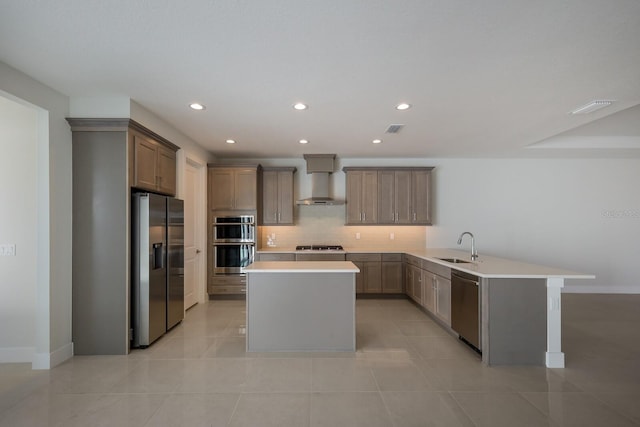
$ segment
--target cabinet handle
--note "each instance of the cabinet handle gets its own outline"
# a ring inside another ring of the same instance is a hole
[[[415,211],[413,214],[413,220],[414,222],[417,221],[417,215]]]
[[[363,221],[366,221],[366,212],[363,212]]]
[[[277,213],[278,217],[278,222],[282,221],[281,220],[281,213],[279,212]]]
[[[359,218],[362,223],[363,218],[362,217],[362,212],[360,212],[359,217]]]

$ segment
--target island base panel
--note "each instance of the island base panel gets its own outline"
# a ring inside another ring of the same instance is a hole
[[[355,351],[355,273],[257,273],[248,274],[247,289],[247,351]]]

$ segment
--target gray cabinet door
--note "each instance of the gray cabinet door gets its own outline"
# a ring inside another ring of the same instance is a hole
[[[156,160],[157,154],[157,147],[154,142],[138,135],[134,135],[134,157],[133,161],[134,175],[134,181],[131,186],[152,191],[156,191],[157,177],[157,164]]]
[[[293,190],[293,178],[294,168],[287,168],[287,170],[279,170],[270,168],[269,170],[263,170],[262,175],[262,223],[266,225],[285,224],[293,224],[293,205],[294,201]]]
[[[234,209],[239,210],[257,210],[257,173],[255,169],[239,169],[235,171],[234,190],[235,202]]]
[[[435,275],[436,281],[436,299],[435,304],[436,310],[435,314],[448,325],[451,326],[451,280]]]
[[[361,223],[362,219],[361,193],[362,189],[363,174],[359,171],[348,171],[346,174],[346,224],[356,224]]]
[[[416,224],[432,225],[430,195],[430,188],[431,170],[426,170],[424,171],[412,171],[411,200],[412,210],[411,221]]]
[[[378,223],[385,224],[390,224],[395,222],[395,213],[396,213],[394,200],[395,198],[395,172],[391,170],[382,170],[378,172]]]
[[[394,191],[395,223],[402,224],[408,224],[412,223],[412,171],[396,171],[395,174]]]
[[[365,293],[382,293],[381,263],[382,262],[364,262],[364,281],[363,285]]]
[[[278,182],[279,180],[279,175],[277,171],[263,171],[262,178],[262,201],[263,205],[262,220],[263,224],[270,225],[279,223],[278,222],[279,196],[278,198],[279,190]]]
[[[211,210],[234,210],[234,198],[235,178],[234,171],[229,169],[209,169],[209,197]]]
[[[280,171],[277,173],[278,195],[277,197],[278,201],[278,224],[293,224],[293,205],[294,201],[293,190],[293,171]]]
[[[158,145],[157,157],[158,179],[158,191],[172,196],[176,194],[176,152]]]
[[[423,298],[423,272],[421,269],[414,266],[411,266],[412,275],[411,292],[410,296],[419,304],[422,304]]]
[[[423,286],[422,305],[429,311],[434,314],[436,310],[436,275],[429,272],[423,270],[422,274],[423,276]]]
[[[378,192],[377,188],[378,182],[378,176],[377,171],[363,171],[362,187],[361,190],[362,203],[361,203],[363,215],[362,223],[369,224],[376,224],[378,221],[377,213],[378,209]]]
[[[393,262],[383,261],[381,265],[382,289],[382,293],[403,293],[402,272],[402,262]]]
[[[377,193],[378,181],[378,175],[376,170],[369,171],[347,171],[346,176],[346,194],[347,198],[346,219],[346,224],[376,224],[378,216],[378,197]]]

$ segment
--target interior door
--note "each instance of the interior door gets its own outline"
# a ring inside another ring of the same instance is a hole
[[[185,168],[184,203],[184,217],[185,215],[184,227],[184,310],[188,309],[198,302],[198,277],[200,270],[200,264],[202,256],[198,247],[197,229],[198,231],[199,218],[197,206],[197,197],[201,197],[198,175],[198,166],[187,161]]]

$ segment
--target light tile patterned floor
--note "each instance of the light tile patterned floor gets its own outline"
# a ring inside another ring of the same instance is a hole
[[[563,295],[563,344],[568,368],[551,370],[540,367],[484,367],[476,354],[447,333],[408,300],[357,300],[357,353],[245,353],[244,301],[213,301],[190,309],[183,323],[146,350],[135,350],[128,356],[77,357],[49,371],[31,371],[29,364],[0,364],[0,426],[418,426],[640,426],[640,295]]]

